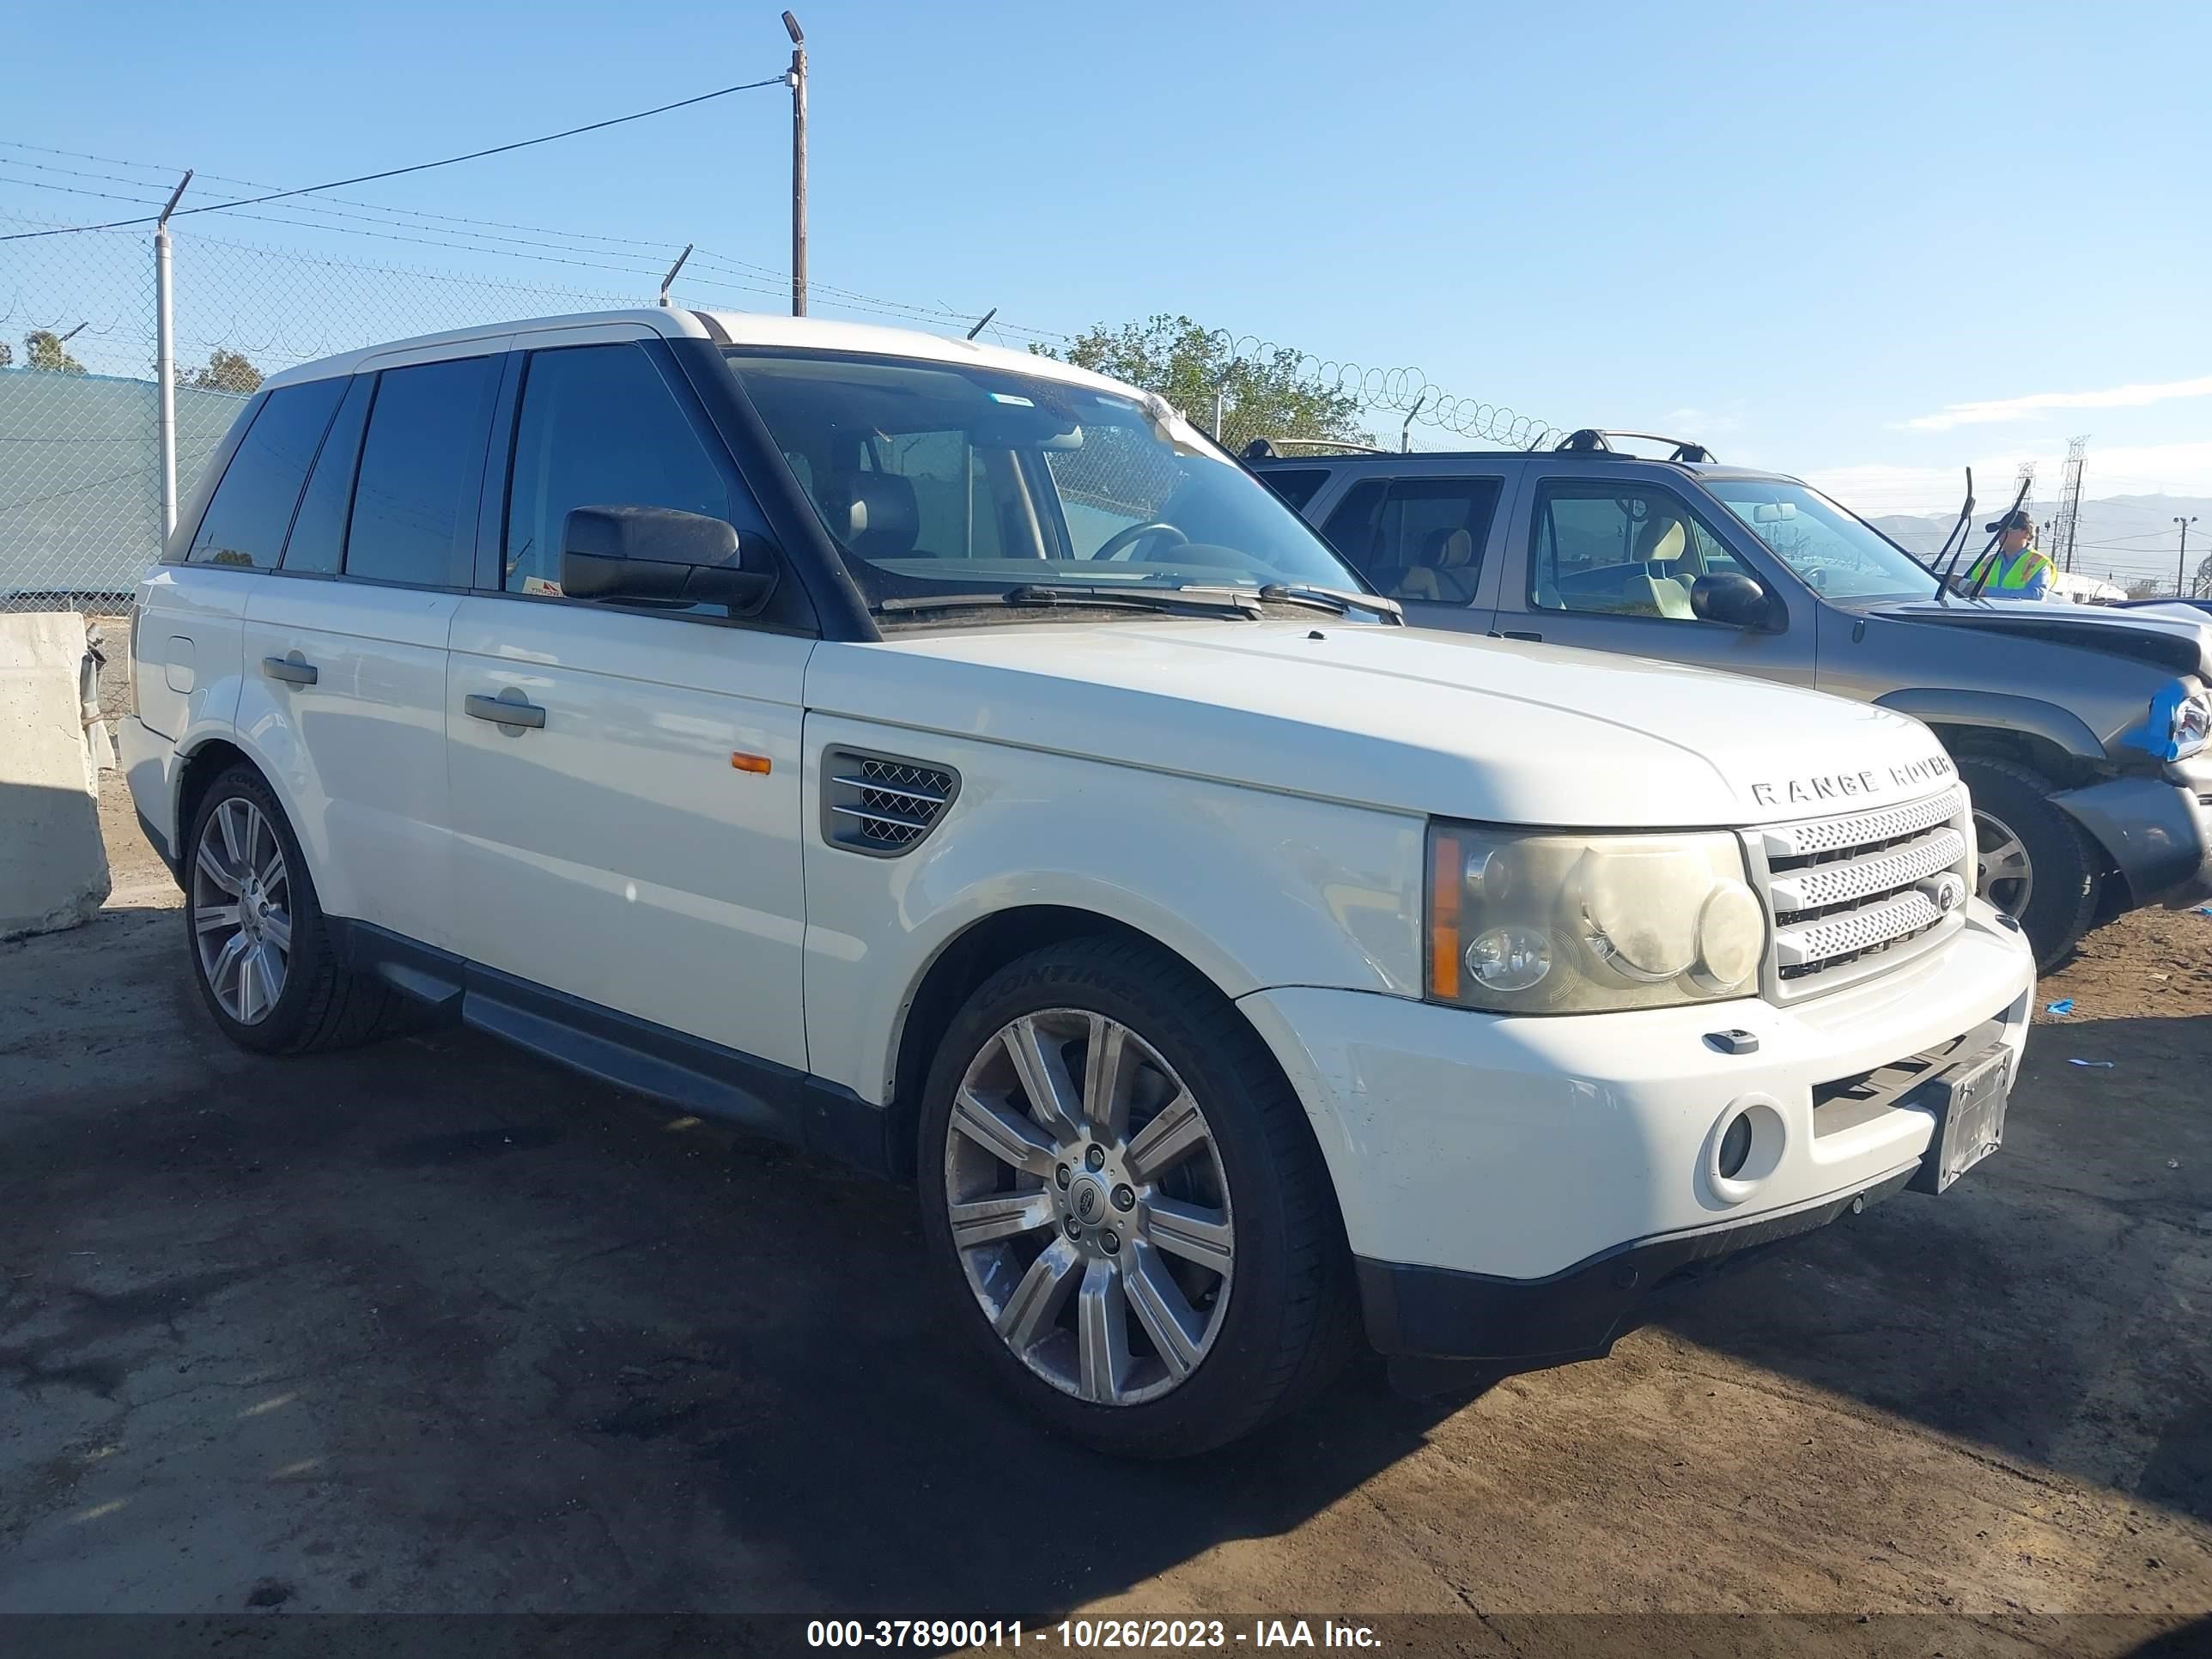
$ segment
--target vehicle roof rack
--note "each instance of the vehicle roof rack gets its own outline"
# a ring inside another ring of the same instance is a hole
[[[1672,446],[1672,452],[1667,458],[1668,461],[1686,464],[1711,464],[1716,459],[1705,446],[1662,434],[1618,429],[1582,428],[1572,433],[1554,445],[1555,451],[1575,453],[1619,453],[1609,441],[1617,438],[1638,440]]]
[[[1281,457],[1283,445],[1332,453],[1382,454],[1392,453],[1375,446],[1332,439],[1262,436],[1252,439],[1241,452],[1241,459],[1249,461]]]

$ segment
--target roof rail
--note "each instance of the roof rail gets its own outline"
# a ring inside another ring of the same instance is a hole
[[[1249,441],[1241,453],[1241,459],[1249,461],[1280,457],[1283,445],[1337,453],[1381,454],[1391,453],[1375,446],[1332,439],[1261,436]]]
[[[1628,430],[1584,428],[1573,432],[1553,446],[1555,451],[1581,453],[1618,453],[1609,440],[1618,437],[1670,445],[1673,452],[1666,458],[1671,462],[1691,464],[1711,463],[1715,459],[1705,446],[1665,435]]]

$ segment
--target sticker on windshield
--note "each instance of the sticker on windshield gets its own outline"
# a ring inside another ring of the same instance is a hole
[[[991,400],[997,404],[1027,408],[1036,408],[1033,399],[1009,393],[993,392],[988,394]]]

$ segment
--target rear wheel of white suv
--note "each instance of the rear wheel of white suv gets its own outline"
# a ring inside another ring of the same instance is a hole
[[[1235,1439],[1327,1381],[1352,1344],[1349,1261],[1328,1178],[1299,1103],[1264,1046],[1224,997],[1185,965],[1136,941],[1088,938],[1048,948],[1008,965],[976,990],[951,1025],[930,1074],[921,1115],[920,1160],[925,1231],[963,1322],[1005,1381],[1053,1425],[1104,1451],[1152,1458],[1191,1455]]]
[[[190,827],[183,869],[185,927],[197,981],[210,1012],[227,1036],[244,1047],[268,1053],[295,1053],[362,1042],[394,1028],[401,1001],[391,989],[345,967],[335,952],[297,837],[263,777],[243,764],[222,774],[201,799]]]

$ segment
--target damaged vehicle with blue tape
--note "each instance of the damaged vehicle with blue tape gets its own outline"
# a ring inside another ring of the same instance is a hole
[[[1972,482],[1943,550],[1925,564],[1863,520],[1796,477],[1719,464],[1701,444],[1589,428],[1546,451],[1393,453],[1305,440],[1257,440],[1243,459],[1418,626],[1674,661],[1837,693],[1918,718],[1941,738],[1972,798],[1978,894],[2021,926],[2045,970],[2057,965],[2090,927],[2132,908],[2197,904],[2212,893],[2212,616],[2178,605],[2140,609],[1995,599],[1988,591],[1995,533],[1977,558],[1966,546],[1975,515]],[[1626,439],[1669,446],[1663,459],[1618,447]],[[1841,793],[1774,803],[1819,811]]]

